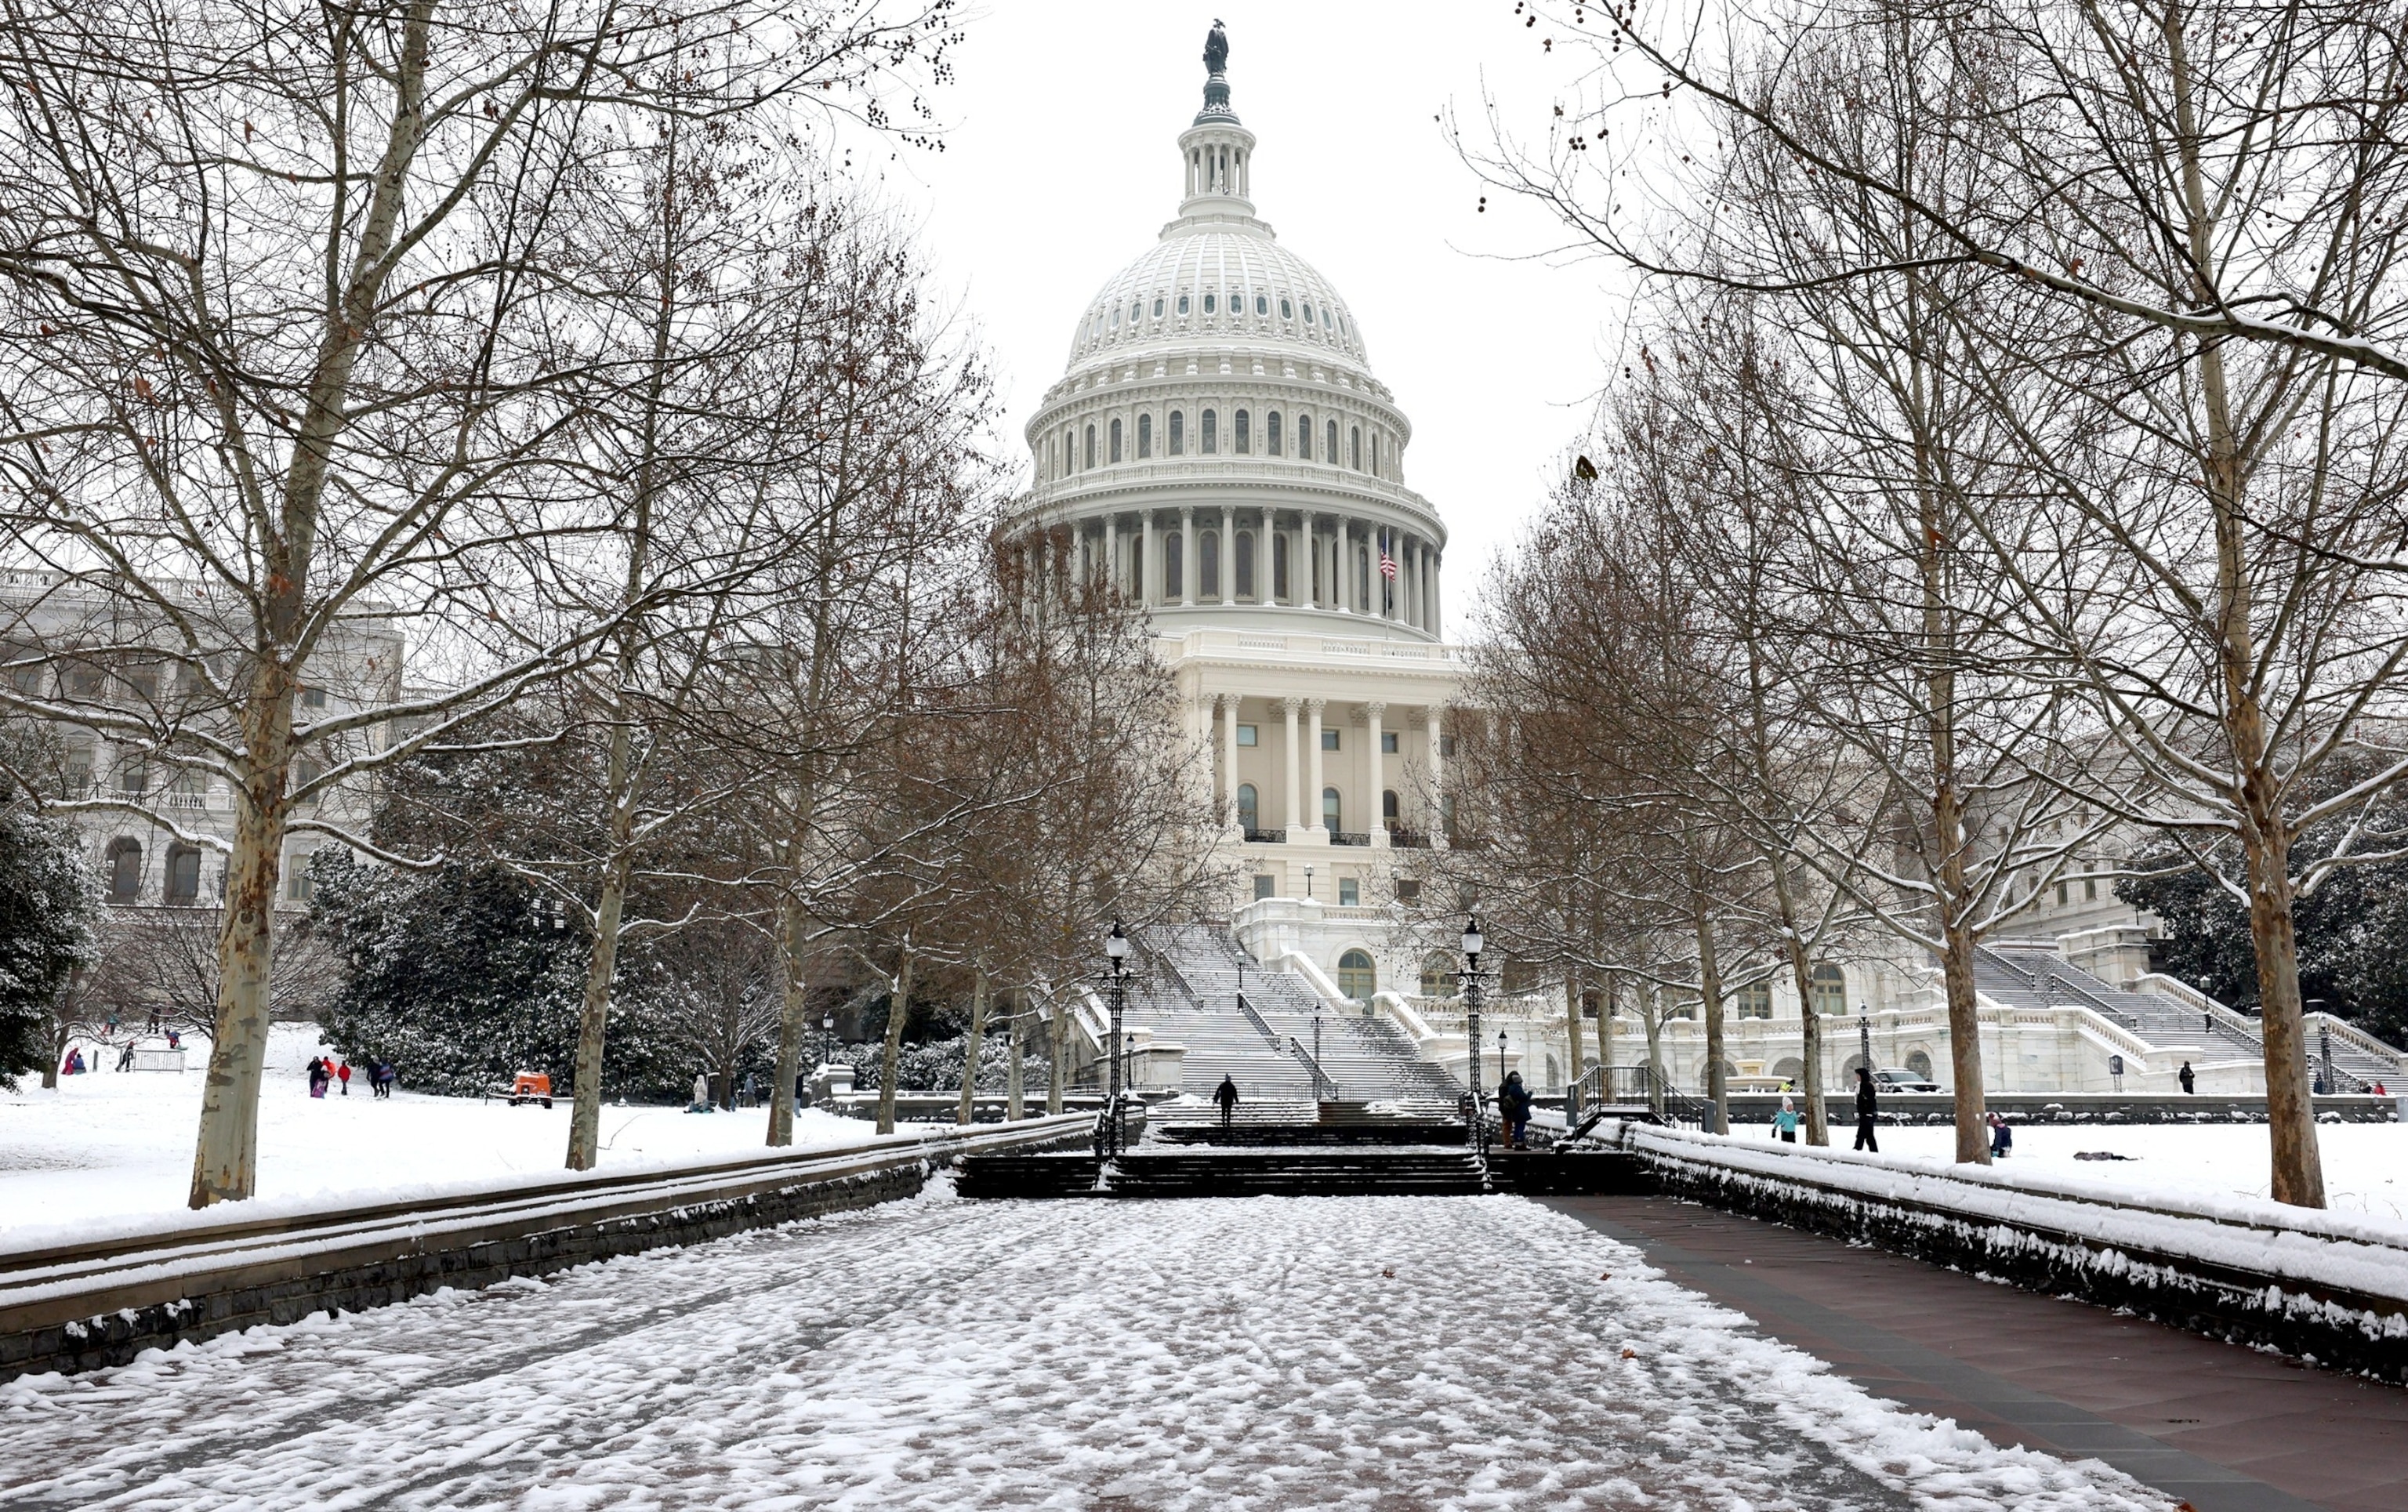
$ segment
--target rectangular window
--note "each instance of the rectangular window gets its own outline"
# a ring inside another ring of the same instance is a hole
[[[1251,447],[1250,412],[1244,408],[1234,412],[1233,437],[1235,451],[1240,454],[1249,454]]]
[[[1123,422],[1117,416],[1110,421],[1109,450],[1109,461],[1118,464],[1123,459]]]
[[[1356,878],[1348,877],[1340,879],[1339,888],[1339,902],[1340,906],[1360,906],[1360,884]]]
[[[1201,412],[1200,428],[1200,452],[1209,455],[1217,453],[1217,410],[1208,409]]]
[[[1241,748],[1253,748],[1258,746],[1258,726],[1249,723],[1240,723],[1236,729],[1236,744]]]
[[[308,687],[302,690],[301,700],[303,706],[314,709],[323,709],[327,704],[326,692],[322,688]]]
[[[1151,414],[1142,414],[1138,418],[1137,430],[1137,455],[1139,460],[1149,460],[1153,453],[1153,424]]]
[[[2061,880],[2056,885],[2056,901],[2058,906],[2065,906],[2069,901],[2069,888],[2067,883]]]
[[[1168,456],[1184,455],[1184,440],[1183,411],[1171,411],[1168,418]]]
[[[1265,434],[1268,454],[1274,456],[1282,455],[1283,434],[1282,416],[1276,411],[1271,411],[1266,416]]]
[[[1309,416],[1298,417],[1296,454],[1298,460],[1311,461],[1312,453],[1312,423]]]
[[[1420,880],[1412,878],[1400,878],[1395,884],[1395,895],[1399,902],[1413,902],[1418,900],[1421,889]]]
[[[1399,752],[1399,735],[1396,732],[1383,731],[1381,739],[1381,749],[1383,754],[1396,754]]]
[[[2096,901],[2099,895],[2098,891],[2098,885],[2095,877],[2086,877],[2084,882],[2086,901]]]
[[[1326,751],[1336,751],[1340,749],[1340,731],[1333,728],[1325,728],[1321,733],[1321,749]]]
[[[1254,876],[1254,897],[1258,900],[1267,899],[1275,896],[1275,881],[1273,876],[1263,874]]]
[[[1450,735],[1442,735],[1440,739],[1440,753],[1442,757],[1453,757],[1455,753],[1455,737]]]

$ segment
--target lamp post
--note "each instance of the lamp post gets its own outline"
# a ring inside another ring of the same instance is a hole
[[[1859,1016],[1860,1053],[1866,1070],[1869,1076],[1875,1067],[1870,1048],[1869,1014],[1869,1006],[1860,1002]]]
[[[824,1066],[832,1063],[834,1018],[832,1012],[824,1014],[822,1028],[824,1040],[822,1063]]]
[[[1486,1147],[1486,1133],[1483,1113],[1480,1038],[1481,975],[1478,963],[1484,942],[1475,914],[1469,917],[1460,941],[1467,966],[1462,974],[1467,1026],[1469,1115],[1472,1142],[1484,1161]]]
[[[1124,1146],[1122,1037],[1127,972],[1126,962],[1131,946],[1116,916],[1105,943],[1108,965],[1111,1019],[1109,1053],[1111,1061],[1103,1144],[1106,1159],[1116,1159]]]
[[[1313,871],[1313,865],[1307,863],[1304,868],[1306,885],[1305,890],[1306,901],[1313,901],[1314,896],[1312,884]]]

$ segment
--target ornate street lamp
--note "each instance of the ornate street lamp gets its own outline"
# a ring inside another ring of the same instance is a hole
[[[1110,990],[1110,1076],[1102,1143],[1104,1159],[1116,1159],[1124,1148],[1123,1070],[1123,1026],[1130,942],[1116,916],[1105,942]]]
[[[1486,1136],[1483,1107],[1479,1015],[1482,999],[1479,957],[1485,943],[1475,915],[1469,916],[1460,942],[1467,966],[1460,975],[1463,982],[1469,1052],[1468,1065],[1470,1133],[1474,1146],[1485,1159]]]

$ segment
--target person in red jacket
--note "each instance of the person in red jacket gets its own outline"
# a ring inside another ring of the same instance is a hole
[[[339,1062],[336,1069],[336,1074],[340,1083],[340,1095],[348,1096],[348,1085],[352,1074],[347,1061]]]

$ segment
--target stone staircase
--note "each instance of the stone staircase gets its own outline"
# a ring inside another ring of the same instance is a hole
[[[1170,925],[1145,930],[1139,938],[1154,964],[1176,990],[1152,993],[1143,1021],[1159,1037],[1187,1044],[1183,1080],[1186,1091],[1207,1097],[1227,1075],[1247,1102],[1311,1103],[1328,1100],[1413,1105],[1451,1111],[1461,1089],[1449,1074],[1423,1060],[1403,1032],[1384,1018],[1325,1006],[1305,982],[1289,972],[1268,970],[1247,955],[1226,931],[1204,925]],[[1313,1054],[1316,1017],[1319,1021],[1319,1054]]]
[[[2049,946],[2003,942],[1975,949],[1975,982],[1980,993],[2009,1006],[2033,1008],[2083,1005],[2152,1045],[2200,1045],[2210,1053],[2254,1060],[2263,1056],[2261,1039],[2229,1013],[2211,1013],[2158,994],[2126,991],[2069,963]],[[2357,1044],[2335,1034],[2331,1041],[2332,1061],[2343,1083],[2336,1091],[2357,1091],[2351,1084],[2401,1081],[2399,1063],[2377,1058]],[[2311,1064],[2319,1062],[2319,1043],[2313,1024],[2309,1030]]]

